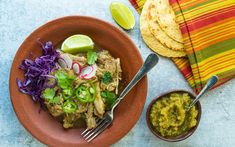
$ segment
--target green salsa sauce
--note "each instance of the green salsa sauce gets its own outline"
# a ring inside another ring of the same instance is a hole
[[[167,137],[173,137],[178,136],[186,132],[197,125],[197,119],[198,111],[194,105],[189,111],[186,111],[186,106],[189,106],[191,99],[188,93],[182,93],[184,92],[181,93],[173,93],[166,96],[161,99],[156,101],[153,105],[150,111],[150,121],[155,131],[159,132],[162,136]]]

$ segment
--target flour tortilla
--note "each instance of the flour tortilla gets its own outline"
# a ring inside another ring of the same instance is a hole
[[[150,0],[149,9],[148,7],[147,14],[147,21],[149,22],[149,26],[150,30],[155,37],[164,45],[173,50],[177,50],[182,51],[184,50],[184,46],[183,44],[176,41],[172,38],[161,28],[159,22],[158,24],[158,19],[159,17],[156,12],[157,12],[156,8],[157,8],[155,1],[156,0]]]
[[[178,23],[176,21],[176,17],[172,7],[171,7],[168,0],[152,0],[154,1],[153,3],[155,6],[155,12],[158,17],[156,17],[157,21],[164,32],[166,32],[167,35],[176,41],[180,43],[183,43],[183,38],[180,30],[179,27]]]
[[[168,48],[160,43],[154,36],[149,29],[149,25],[147,19],[147,11],[149,7],[151,0],[147,0],[143,8],[140,18],[140,28],[142,36],[143,39],[148,46],[155,52],[163,56],[170,57],[182,57],[186,55],[187,54],[183,51],[175,51]]]

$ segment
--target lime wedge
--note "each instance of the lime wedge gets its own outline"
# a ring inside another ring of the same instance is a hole
[[[123,3],[117,2],[112,2],[110,6],[110,11],[114,20],[123,28],[127,30],[133,29],[135,25],[135,19],[133,14],[129,8],[125,5]]]
[[[94,44],[91,38],[85,35],[78,34],[76,35],[71,36],[68,38],[62,43],[61,50],[68,53],[75,54],[81,52],[86,52],[90,50],[93,50],[94,46]]]

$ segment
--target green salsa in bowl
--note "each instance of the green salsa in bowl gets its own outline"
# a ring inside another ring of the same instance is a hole
[[[201,107],[199,102],[189,110],[187,111],[186,109],[187,107],[195,97],[194,95],[189,92],[182,90],[176,90],[178,91],[174,91],[164,94],[152,101],[148,108],[146,116],[148,126],[154,135],[163,140],[173,142],[180,141],[185,139],[191,135],[193,134],[193,133],[196,129],[199,123],[201,115]]]

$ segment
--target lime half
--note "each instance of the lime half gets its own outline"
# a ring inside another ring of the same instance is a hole
[[[113,18],[121,27],[127,30],[132,29],[134,28],[135,24],[135,19],[133,14],[129,8],[125,5],[123,3],[117,2],[112,2],[110,6],[110,10]]]
[[[91,38],[85,35],[79,34],[71,36],[68,38],[62,43],[61,50],[68,53],[75,54],[81,52],[86,52],[90,50],[93,50],[94,46],[94,44]]]

